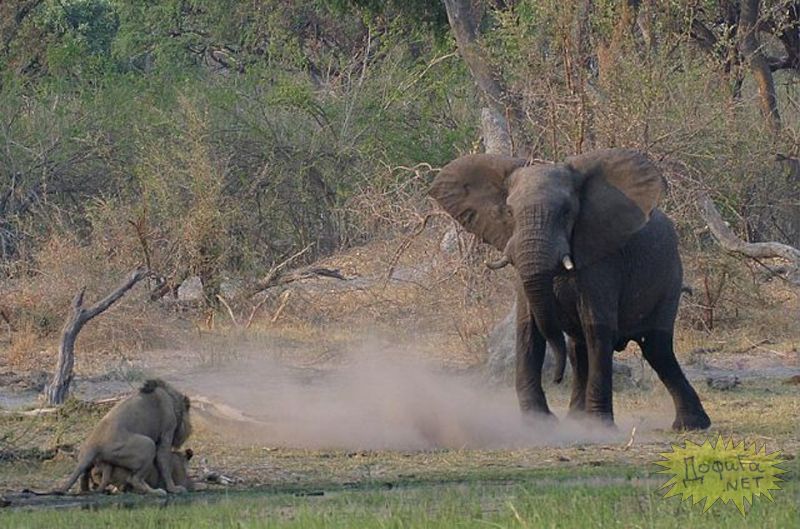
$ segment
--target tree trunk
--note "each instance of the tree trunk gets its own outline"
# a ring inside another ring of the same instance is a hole
[[[36,10],[45,0],[32,0],[24,3],[17,3],[19,4],[15,13],[14,13],[13,20],[4,30],[2,49],[3,54],[8,54],[12,43],[22,25],[24,20]]]
[[[741,4],[741,12],[738,31],[740,38],[739,46],[743,55],[750,65],[751,70],[758,86],[762,110],[768,125],[773,132],[778,132],[782,126],[777,105],[777,99],[774,82],[769,64],[761,50],[757,36],[757,24],[759,12],[759,0],[743,0]]]
[[[81,329],[88,321],[106,310],[137,283],[148,275],[148,271],[143,268],[138,268],[130,274],[127,280],[109,295],[88,309],[83,307],[83,299],[85,291],[85,287],[77,294],[72,303],[72,313],[65,324],[59,349],[56,371],[51,382],[45,386],[43,394],[47,405],[58,405],[63,403],[68,395],[70,385],[73,379],[74,355],[74,344]]]
[[[485,150],[488,153],[511,155],[513,151],[513,144],[508,127],[508,123],[504,116],[500,115],[492,107],[484,107],[481,112],[481,128]]]
[[[647,56],[653,55],[657,50],[657,41],[654,29],[654,19],[657,8],[654,0],[646,0],[643,2],[635,2],[636,18],[636,24],[642,36]],[[629,4],[634,4],[634,2],[629,2]]]
[[[472,77],[482,94],[487,106],[481,113],[482,129],[486,151],[501,154],[527,156],[527,148],[523,141],[514,141],[514,128],[518,134],[522,127],[513,127],[509,120],[517,124],[521,121],[522,112],[508,96],[500,74],[491,64],[477,41],[478,35],[476,19],[471,0],[444,0],[450,26],[455,37],[458,51],[469,69]]]

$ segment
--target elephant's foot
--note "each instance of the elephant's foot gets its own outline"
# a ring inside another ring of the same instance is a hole
[[[583,420],[589,417],[584,407],[579,405],[570,405],[569,409],[567,413],[567,418],[571,420]]]
[[[708,416],[703,410],[696,411],[698,412],[690,413],[678,414],[671,428],[676,431],[701,430],[707,429],[711,424],[710,418]]]
[[[584,412],[580,416],[584,422],[588,422],[598,428],[613,431],[618,431],[614,421],[613,413],[601,412]]]
[[[543,412],[539,410],[522,410],[523,422],[528,425],[533,426],[540,427],[543,425],[553,425],[558,423],[558,418],[548,410]]]
[[[523,415],[552,415],[546,400],[542,394],[539,398],[535,398],[525,397],[519,398],[519,407]]]

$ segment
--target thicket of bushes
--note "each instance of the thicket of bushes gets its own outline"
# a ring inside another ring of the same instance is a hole
[[[385,2],[346,0],[293,1],[177,0],[144,3],[123,0],[27,0],[0,5],[0,273],[6,278],[54,278],[59,250],[110,278],[146,258],[157,273],[176,281],[190,273],[202,276],[212,293],[225,273],[255,278],[276,262],[311,244],[304,258],[311,260],[385,232],[409,227],[420,218],[412,212],[423,206],[428,173],[413,170],[419,164],[442,165],[457,154],[480,148],[478,120],[481,100],[449,34],[444,6],[437,1]],[[678,221],[687,251],[702,251],[711,246],[690,200],[697,189],[708,189],[742,237],[800,244],[797,74],[776,72],[783,126],[780,132],[771,131],[759,112],[756,89],[743,63],[727,65],[692,39],[693,21],[700,19],[721,37],[716,51],[723,50],[730,29],[711,15],[721,6],[714,2],[672,2],[652,13],[649,36],[625,18],[627,3],[573,1],[493,1],[481,22],[483,46],[524,113],[523,134],[535,157],[554,159],[594,147],[629,146],[645,149],[660,160],[672,182],[666,208]],[[63,279],[58,303],[71,295],[69,279]],[[772,17],[785,2],[769,2],[764,11]],[[29,309],[43,300],[32,295]]]

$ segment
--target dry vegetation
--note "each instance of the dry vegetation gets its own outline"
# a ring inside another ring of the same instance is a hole
[[[51,370],[56,342],[72,296],[85,285],[91,298],[101,296],[141,262],[158,276],[87,327],[79,339],[78,372],[99,374],[105,366],[128,364],[147,349],[178,347],[188,335],[277,328],[296,334],[374,328],[423,336],[431,353],[461,364],[477,364],[483,357],[485,333],[504,311],[509,288],[503,277],[481,269],[485,247],[463,237],[449,254],[438,249],[449,222],[437,215],[415,236],[431,206],[423,196],[436,168],[459,154],[487,147],[487,131],[476,126],[484,103],[508,117],[514,151],[549,160],[597,147],[626,146],[645,150],[661,165],[671,185],[664,208],[678,223],[692,296],[685,299],[680,322],[681,349],[796,350],[797,291],[784,281],[792,276],[780,260],[741,260],[721,253],[696,206],[698,193],[709,193],[736,235],[747,241],[799,245],[797,43],[791,38],[800,18],[795,4],[776,0],[757,5],[759,53],[771,66],[766,85],[755,52],[743,44],[753,2],[678,2],[662,6],[652,2],[387,2],[323,0],[310,4],[290,2],[263,9],[234,2],[170,2],[175,14],[102,0],[4,4],[0,24],[5,30],[0,104],[9,118],[0,128],[6,152],[0,158],[1,342],[4,370]],[[251,296],[252,287],[283,262],[286,270],[315,263],[340,270],[349,280],[309,279]],[[201,277],[203,300],[178,304],[168,295],[189,276]],[[449,26],[447,11],[459,10],[474,27]],[[764,116],[762,104],[774,95],[773,108]],[[184,33],[174,27],[203,28]]]
[[[224,296],[230,310],[220,305],[211,317],[200,301],[180,301],[167,296],[155,302],[148,300],[153,284],[141,285],[108,312],[92,322],[80,335],[76,367],[79,375],[99,375],[109,366],[133,362],[144,349],[177,349],[205,335],[218,337],[277,331],[293,339],[310,342],[312,336],[324,335],[326,341],[347,341],[348,334],[385,333],[401,340],[411,336],[426,352],[448,364],[473,367],[485,360],[485,337],[496,322],[508,312],[512,299],[509,271],[491,272],[482,265],[492,250],[455,228],[456,224],[414,194],[383,201],[374,193],[365,192],[349,207],[375,235],[370,242],[316,262],[314,266],[339,270],[345,280],[317,276],[249,295],[245,281],[231,283],[239,288]],[[797,352],[799,307],[797,288],[771,273],[760,263],[726,255],[712,246],[701,252],[686,246],[683,250],[687,282],[694,292],[684,296],[678,323],[678,349],[682,354],[698,349],[730,352],[771,351],[788,357]],[[130,224],[109,221],[91,246],[65,236],[52,237],[37,254],[36,274],[3,282],[0,303],[11,324],[5,323],[2,361],[5,369],[17,372],[52,370],[60,329],[66,318],[73,295],[86,285],[90,301],[107,293],[121,278],[117,275],[134,267],[141,252]]]
[[[256,358],[315,381],[359,358],[355,353],[372,339],[447,373],[484,374],[488,333],[511,307],[511,269],[491,273],[482,263],[497,256],[435,208],[424,193],[437,168],[459,154],[484,150],[488,137],[477,126],[487,93],[463,62],[463,41],[453,42],[444,6],[483,6],[473,39],[504,91],[499,102],[513,127],[514,148],[533,157],[554,160],[595,147],[626,146],[645,150],[662,168],[671,186],[662,208],[677,222],[689,293],[682,298],[675,345],[682,364],[693,371],[716,432],[766,441],[796,456],[800,445],[796,421],[797,386],[781,383],[800,370],[800,294],[785,260],[744,258],[721,250],[698,210],[698,193],[708,193],[738,238],[800,246],[800,105],[796,66],[773,70],[780,122],[760,111],[763,95],[721,9],[740,2],[670,2],[659,12],[659,2],[495,2],[225,1],[167,2],[172,14],[111,0],[60,1],[61,6],[95,6],[97,22],[112,10],[117,24],[67,27],[51,1],[29,16],[13,10],[26,2],[0,3],[0,28],[15,27],[0,54],[0,371],[0,400],[28,408],[55,367],[59,336],[75,294],[86,285],[88,304],[107,294],[128,272],[144,262],[155,274],[86,326],[77,341],[75,372],[85,399],[128,392],[147,376],[212,376]],[[507,479],[538,468],[591,469],[648,462],[675,435],[658,429],[672,411],[667,395],[633,346],[618,356],[636,372],[636,383],[616,388],[615,405],[627,422],[620,436],[591,443],[580,441],[510,450],[461,449],[402,451],[302,449],[220,432],[201,418],[191,444],[203,465],[239,479],[238,487],[265,486],[288,490],[367,483],[462,479],[496,471],[492,479]],[[0,490],[45,486],[71,466],[74,446],[109,405],[72,400],[54,412],[37,417],[0,410]],[[765,51],[776,56],[785,21],[777,13],[794,2],[763,1]],[[701,376],[716,369],[743,375],[741,387],[728,393],[706,387]],[[195,300],[178,299],[173,295],[187,277],[200,277],[204,287]],[[641,417],[657,420],[627,450],[628,429]],[[565,409],[568,388],[547,387],[556,410]],[[344,280],[320,275],[280,282],[316,268],[338,271]],[[709,49],[698,37],[701,25],[718,40]]]

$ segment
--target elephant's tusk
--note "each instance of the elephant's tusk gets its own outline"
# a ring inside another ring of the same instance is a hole
[[[574,265],[569,255],[565,255],[562,259],[562,263],[564,267],[567,271],[570,271],[574,269]]]
[[[494,261],[486,261],[485,264],[486,267],[492,270],[497,270],[501,269],[510,264],[510,261],[508,257],[504,255],[501,259]]]

